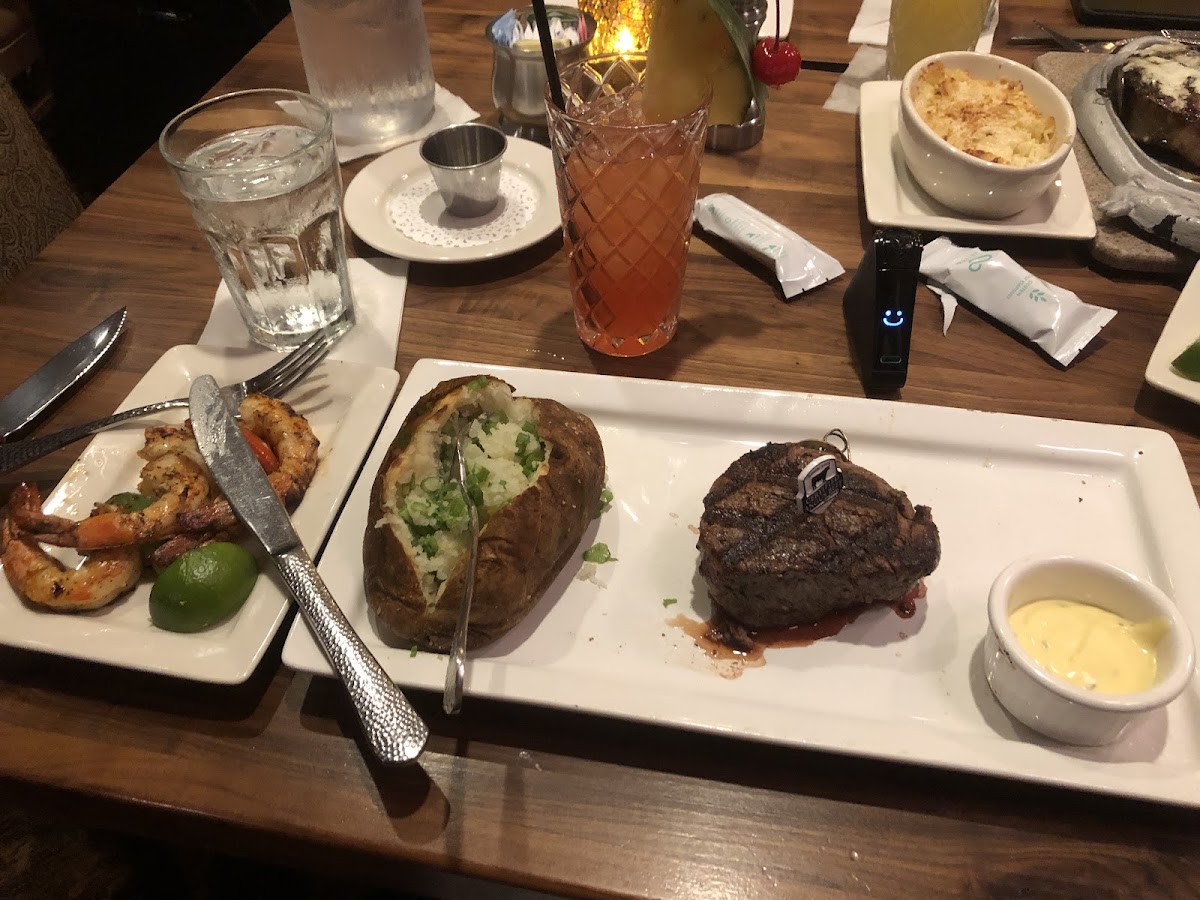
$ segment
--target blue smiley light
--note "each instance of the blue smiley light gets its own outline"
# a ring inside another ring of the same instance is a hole
[[[898,327],[904,324],[904,315],[903,310],[886,309],[882,321],[884,326],[891,327]]]

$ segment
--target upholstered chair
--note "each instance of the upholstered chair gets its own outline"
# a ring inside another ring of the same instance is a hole
[[[0,285],[7,283],[80,213],[82,206],[67,178],[43,140],[27,111],[7,80],[0,75]]]

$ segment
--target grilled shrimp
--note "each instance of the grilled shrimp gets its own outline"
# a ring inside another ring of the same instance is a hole
[[[121,547],[162,540],[179,532],[178,518],[184,511],[197,508],[208,501],[211,490],[208,472],[183,452],[164,452],[147,461],[142,471],[139,492],[154,499],[146,508],[134,511],[119,511],[102,508],[85,519],[74,521],[39,514],[44,528],[37,528],[37,518],[27,511],[17,512],[17,524],[27,531],[35,531],[35,539],[51,544],[85,550]]]
[[[80,567],[74,569],[68,568],[51,556],[33,540],[19,535],[11,521],[6,519],[3,524],[0,539],[3,549],[0,559],[7,577],[14,590],[30,602],[59,611],[83,611],[96,609],[106,605],[133,588],[139,580],[143,566],[140,550],[137,546],[97,551],[89,554]]]
[[[278,460],[278,467],[268,475],[268,479],[284,504],[291,510],[302,498],[314,477],[317,467],[319,442],[305,418],[299,415],[285,402],[254,393],[245,399],[240,408],[241,424],[260,437],[272,448]],[[227,529],[236,525],[238,521],[227,500],[223,498],[182,513],[178,518],[183,530],[189,532],[203,532]]]

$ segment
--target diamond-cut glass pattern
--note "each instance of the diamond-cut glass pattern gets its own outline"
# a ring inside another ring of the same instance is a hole
[[[595,57],[563,73],[566,112],[551,108],[548,116],[576,321],[581,338],[591,348],[614,355],[636,356],[661,347],[673,336],[677,325],[707,118],[706,106],[679,120],[664,124],[643,124],[640,115],[644,56]]]

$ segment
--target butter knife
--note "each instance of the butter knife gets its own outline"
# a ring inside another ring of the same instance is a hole
[[[128,311],[123,307],[60,351],[0,401],[0,443],[6,440],[32,423],[69,389],[86,379],[112,348],[124,330]]]
[[[410,763],[418,758],[428,739],[428,728],[358,636],[327,589],[291,524],[289,515],[268,480],[221,395],[216,379],[206,375],[194,380],[188,397],[191,421],[201,455],[237,515],[267,550],[329,661],[346,686],[373,752],[385,763]]]

